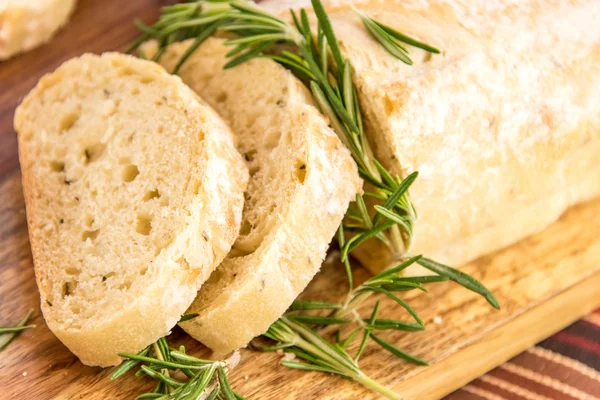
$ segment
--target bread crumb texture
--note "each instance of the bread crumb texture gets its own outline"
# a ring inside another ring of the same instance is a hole
[[[230,125],[237,139],[239,149],[248,164],[251,176],[246,194],[241,231],[232,251],[200,290],[188,313],[199,313],[198,317],[181,324],[185,331],[218,353],[224,353],[246,345],[252,338],[265,332],[274,321],[281,316],[319,270],[331,241],[350,203],[363,185],[350,154],[313,104],[309,92],[291,72],[271,60],[256,59],[231,69],[223,70],[227,49],[222,40],[213,38],[204,43],[184,65],[179,74],[185,82],[211,104]],[[171,45],[160,60],[170,71],[191,42]],[[145,49],[145,54],[151,54],[152,48],[150,43]]]
[[[234,147],[230,131],[213,111],[197,101],[197,96],[176,77],[169,75],[158,64],[115,53],[107,53],[101,56],[87,55],[68,61],[53,73],[45,76],[23,102],[15,114],[31,243],[44,316],[50,328],[86,365],[111,365],[119,362],[118,352],[135,352],[168,333],[192,301],[198,288],[228,252],[239,230],[248,170]]]

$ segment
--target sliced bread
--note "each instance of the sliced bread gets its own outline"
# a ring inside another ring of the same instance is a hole
[[[75,5],[76,0],[0,0],[0,60],[6,59],[18,53],[29,50],[49,40],[59,28],[65,24]]]
[[[411,189],[411,198],[419,214],[412,251],[457,266],[510,244],[545,227],[556,219],[571,205],[600,195],[600,4],[597,0],[557,1],[552,0],[494,1],[445,0],[417,1],[392,0],[388,1],[327,0],[328,12],[343,52],[353,63],[354,77],[366,117],[368,133],[378,159],[393,173],[403,175],[419,170],[419,177]],[[408,46],[414,65],[409,66],[391,56],[369,35],[350,3],[382,23],[443,50],[439,56]],[[393,262],[391,253],[376,240],[357,254],[363,263],[376,271]],[[281,9],[279,0],[260,3],[270,9]],[[294,6],[311,5],[308,0],[298,0]]]
[[[194,92],[155,63],[116,53],[107,53],[100,56],[88,54],[69,61],[42,79],[18,108],[15,117],[30,237],[43,314],[49,327],[61,341],[87,365],[109,366],[119,363],[121,352],[135,353],[169,332],[192,302],[199,287],[226,255],[238,234],[248,176],[246,166],[233,144],[230,130],[210,107],[200,104]]]
[[[349,153],[313,104],[309,93],[302,83],[287,70],[271,60],[256,59],[229,70],[223,70],[228,49],[220,39],[212,38],[203,44],[184,65],[178,75],[204,98],[229,122],[249,165],[251,176],[246,196],[241,233],[231,252],[202,288],[187,313],[199,313],[198,317],[180,324],[186,332],[220,354],[245,346],[252,338],[265,332],[286,310],[318,271],[331,241],[350,203],[361,186],[356,167]],[[170,71],[191,42],[172,44],[160,60]],[[153,53],[151,46],[146,46],[145,54]]]

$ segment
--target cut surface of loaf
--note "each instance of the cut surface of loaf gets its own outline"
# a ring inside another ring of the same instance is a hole
[[[204,43],[184,65],[179,74],[186,83],[210,103],[229,123],[238,141],[238,147],[247,160],[251,176],[246,196],[241,232],[232,251],[200,290],[188,313],[199,313],[198,317],[180,324],[186,332],[220,354],[245,346],[253,338],[265,332],[271,324],[281,316],[319,270],[327,249],[350,203],[361,186],[356,167],[349,153],[312,103],[309,93],[299,80],[277,63],[264,59],[256,59],[229,70],[223,70],[227,49],[222,40],[213,38]],[[169,46],[161,61],[170,71],[191,42],[185,42]],[[152,54],[152,48],[145,48],[145,54]]]
[[[53,36],[56,31],[66,23],[75,6],[76,0],[0,0],[0,60],[6,59],[18,53],[26,51],[46,42]]]
[[[546,227],[570,206],[600,194],[600,18],[600,2],[593,0],[527,0],[521,1],[421,0],[359,1],[331,0],[325,2],[343,52],[352,62],[355,81],[366,117],[368,135],[378,158],[387,169],[403,175],[419,170],[419,177],[409,192],[419,216],[412,253],[425,255],[446,263],[459,265],[515,242]],[[381,22],[440,49],[443,54],[433,55],[413,47],[408,48],[415,65],[409,66],[394,58],[372,39],[349,3]],[[392,260],[390,252],[379,242],[373,241],[358,256],[363,263],[375,271],[388,266]],[[280,2],[260,3],[269,9],[278,9]],[[308,1],[299,1],[291,6],[307,6]]]
[[[86,55],[69,61],[42,79],[18,108],[15,117],[30,237],[43,314],[50,328],[62,342],[86,364],[105,366],[117,364],[120,360],[116,353],[135,353],[169,332],[194,299],[198,288],[227,254],[238,233],[248,175],[246,166],[235,148],[230,130],[213,110],[197,101],[197,95],[157,64],[116,53],[106,53],[102,56]]]

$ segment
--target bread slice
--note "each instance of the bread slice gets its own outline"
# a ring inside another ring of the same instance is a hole
[[[49,327],[63,343],[87,365],[109,366],[120,362],[117,352],[135,353],[169,332],[194,299],[198,288],[227,254],[239,231],[248,170],[233,144],[231,132],[213,110],[197,101],[197,96],[177,78],[167,73],[157,64],[117,53],[107,53],[101,56],[88,54],[69,61],[42,79],[18,108],[15,116],[30,237],[43,314]]]
[[[0,0],[0,60],[6,59],[18,53],[27,51],[49,40],[59,28],[64,25],[75,6],[76,0]]]
[[[419,215],[412,254],[421,253],[445,263],[459,265],[508,245],[545,227],[555,220],[571,205],[600,195],[600,35],[600,5],[594,0],[564,2],[551,0],[497,1],[363,1],[333,0],[326,4],[345,4],[327,8],[344,54],[353,64],[354,78],[365,113],[369,135],[378,159],[391,171],[403,175],[418,170],[420,174],[410,194]],[[409,46],[414,65],[410,67],[389,55],[366,31],[349,3],[387,25],[441,49],[442,55],[433,55]],[[392,262],[391,253],[374,240],[359,258],[375,271]],[[267,7],[279,7],[279,2],[260,3]]]
[[[313,104],[309,93],[301,82],[282,66],[270,60],[256,59],[232,69],[223,71],[227,49],[220,39],[213,38],[204,43],[186,63],[179,73],[183,80],[204,98],[228,121],[239,141],[239,148],[248,162],[251,176],[246,196],[241,233],[232,251],[200,290],[187,313],[198,313],[199,317],[180,324],[184,330],[219,354],[244,346],[254,337],[265,332],[271,324],[281,316],[319,270],[328,246],[350,203],[361,186],[356,167],[349,153]],[[168,70],[172,69],[190,42],[172,44],[161,60]],[[145,53],[152,53],[147,45]]]

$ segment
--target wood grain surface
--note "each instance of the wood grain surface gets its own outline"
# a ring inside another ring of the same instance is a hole
[[[548,229],[504,250],[480,259],[462,268],[491,288],[503,307],[495,312],[483,299],[451,283],[444,283],[432,286],[429,294],[419,293],[405,296],[428,324],[427,329],[419,333],[385,332],[381,336],[432,364],[426,368],[409,365],[370,344],[362,357],[361,365],[364,371],[376,380],[395,389],[407,399],[432,399],[441,397],[549,335],[600,305],[600,199],[573,208]],[[88,51],[97,52],[122,49],[136,33],[130,22],[136,17],[148,22],[153,20],[164,1],[139,0],[119,1],[81,0],[71,22],[51,43],[32,52],[0,64],[0,326],[15,322],[30,308],[34,308],[35,329],[27,331],[0,354],[0,399],[130,399],[152,387],[151,381],[129,375],[115,382],[108,381],[110,371],[83,366],[48,330],[39,311],[39,296],[34,279],[18,165],[16,139],[12,126],[14,108],[42,74],[55,68],[64,60]],[[243,350],[241,363],[232,373],[232,384],[241,393],[251,399],[370,399],[378,397],[354,383],[327,375],[289,370],[279,365],[280,355]],[[327,264],[303,296],[331,301],[345,294],[345,278],[338,264]],[[210,356],[207,350],[176,328],[168,340],[175,344],[184,344],[193,355]],[[382,301],[382,317],[403,318],[406,314],[389,302]],[[365,270],[354,268],[357,281],[367,278]],[[371,307],[373,299],[364,306]]]

